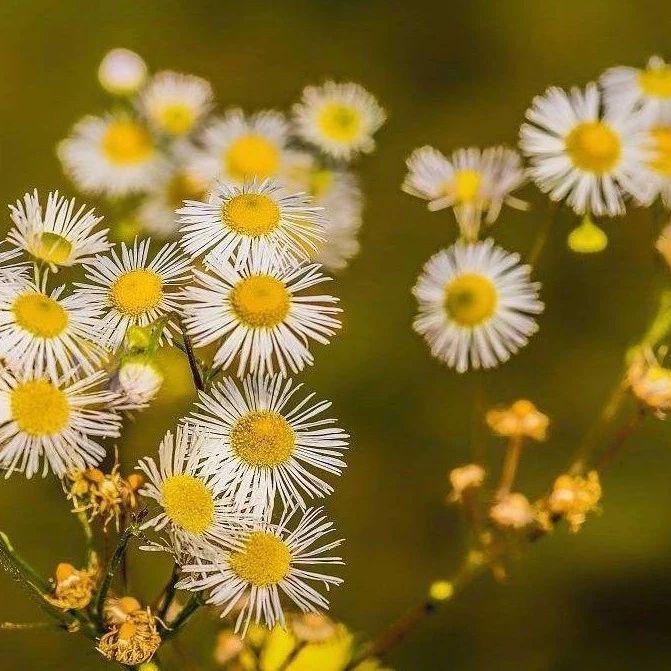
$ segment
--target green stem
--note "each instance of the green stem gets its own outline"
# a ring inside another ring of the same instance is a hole
[[[174,563],[171,576],[157,605],[157,616],[160,621],[164,622],[168,611],[176,593],[176,585],[179,575],[180,570],[178,565]]]
[[[535,239],[532,247],[527,257],[526,262],[532,266],[536,264],[546,244],[551,229],[558,219],[561,207],[559,202],[551,202],[549,211],[544,218],[543,225]]]
[[[102,627],[104,603],[112,583],[115,574],[121,563],[127,548],[130,539],[139,533],[138,523],[134,523],[127,527],[120,537],[114,552],[107,565],[104,576],[95,598],[92,609],[93,615]]]
[[[200,391],[204,391],[205,387],[201,370],[194,352],[191,340],[187,333],[185,328],[182,322],[180,322],[185,353],[186,353],[191,372],[196,389]]]
[[[203,598],[197,594],[191,597],[177,616],[164,631],[162,635],[163,640],[169,640],[173,638],[186,623],[197,611],[200,607],[204,605]]]

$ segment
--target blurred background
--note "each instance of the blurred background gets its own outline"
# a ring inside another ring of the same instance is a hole
[[[459,376],[438,364],[410,327],[415,307],[410,290],[425,259],[453,240],[456,229],[450,213],[428,214],[422,203],[400,192],[405,158],[414,147],[428,142],[446,152],[468,144],[515,143],[520,122],[532,97],[551,85],[582,85],[613,64],[643,64],[653,52],[669,57],[671,6],[662,0],[567,0],[563,2],[424,1],[253,2],[125,0],[98,2],[63,0],[0,0],[0,202],[12,202],[29,189],[75,191],[62,174],[53,148],[82,114],[102,111],[106,101],[94,77],[100,58],[113,46],[136,49],[154,70],[168,68],[202,75],[213,83],[219,106],[288,108],[304,86],[330,77],[358,81],[374,93],[390,114],[378,140],[378,152],[359,163],[367,205],[359,255],[333,286],[345,310],[344,330],[330,347],[316,350],[316,366],[301,377],[322,396],[334,400],[334,414],[353,437],[348,468],[326,506],[346,540],[345,586],[333,593],[333,613],[363,635],[372,635],[421,599],[430,580],[448,576],[460,563],[467,534],[457,511],[444,505],[447,470],[469,460],[476,384],[484,386],[487,405],[528,397],[553,418],[551,441],[528,449],[521,466],[520,487],[530,498],[540,495],[564,466],[618,377],[624,349],[637,339],[655,309],[658,292],[671,278],[652,250],[656,231],[649,212],[640,211],[606,225],[611,244],[603,254],[581,258],[567,251],[564,238],[576,221],[566,212],[552,231],[536,271],[547,305],[539,333],[522,353],[494,373]],[[560,529],[513,563],[506,586],[484,578],[417,630],[387,660],[398,670],[525,671],[671,669],[671,430],[659,420],[649,420],[604,478],[603,516],[591,518],[577,537]],[[80,531],[55,480],[13,478],[0,482],[0,526],[25,556],[47,575],[59,561],[82,561]],[[0,667],[57,671],[113,668],[79,641],[58,632],[0,632]],[[158,403],[129,427],[120,446],[122,463],[129,469],[140,454],[154,454],[160,437],[190,405],[188,369],[175,358],[172,376]],[[531,186],[525,188],[534,209],[529,213],[505,212],[492,232],[505,248],[527,253],[547,213],[547,205]],[[0,620],[37,620],[38,611],[4,573],[0,575]],[[134,582],[149,600],[170,571],[165,559],[133,553]],[[191,625],[187,642],[205,668],[209,664],[216,623],[202,615]],[[490,464],[499,465],[504,446],[491,438],[486,455]]]

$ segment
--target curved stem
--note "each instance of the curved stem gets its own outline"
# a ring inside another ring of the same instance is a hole
[[[196,389],[200,391],[204,391],[205,387],[201,370],[194,352],[192,342],[181,320],[180,323],[185,353],[186,353],[191,372]]]
[[[198,595],[193,595],[185,605],[175,619],[170,624],[162,635],[163,640],[169,640],[173,638],[186,623],[197,611],[203,604],[202,596]]]

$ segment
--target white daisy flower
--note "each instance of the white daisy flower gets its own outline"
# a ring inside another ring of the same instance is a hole
[[[188,259],[181,254],[175,243],[164,245],[148,263],[150,239],[135,241],[132,247],[127,247],[125,243],[121,243],[121,256],[113,249],[109,256],[97,256],[92,263],[85,265],[86,279],[91,283],[76,283],[78,293],[103,312],[101,328],[109,347],[114,350],[122,343],[128,327],[134,325],[145,326],[178,309],[178,293],[181,287],[190,277],[191,270]],[[163,338],[170,339],[169,329],[177,327],[169,320],[163,332]]]
[[[70,137],[60,142],[57,153],[66,172],[82,191],[92,194],[102,194],[112,197],[119,197],[142,192],[152,187],[160,178],[165,168],[165,161],[149,131],[141,121],[130,116],[118,114],[104,117],[87,116],[76,124]]]
[[[489,239],[483,242],[467,243],[459,241],[449,248],[434,255],[426,264],[413,291],[419,303],[419,313],[413,324],[415,330],[427,340],[433,355],[461,373],[470,368],[492,368],[505,361],[527,343],[529,337],[539,329],[532,316],[543,311],[545,305],[537,299],[541,284],[529,282],[530,266],[519,265],[520,255],[506,252]]]
[[[99,366],[105,354],[101,341],[99,310],[90,304],[88,298],[80,295],[63,296],[65,285],[48,292],[47,287],[48,272],[41,275],[36,271],[34,280],[25,279],[12,284],[0,284],[0,355],[11,369],[25,375],[31,373],[35,375],[48,374],[52,379],[80,368],[89,375]]]
[[[42,475],[46,476],[49,470],[61,478],[68,471],[95,466],[105,457],[105,449],[93,438],[116,437],[120,435],[121,418],[114,408],[117,395],[100,387],[106,383],[106,373],[100,371],[79,380],[66,379],[52,380],[43,376],[14,375],[7,370],[0,369],[0,468],[7,470],[6,478],[16,471],[24,472],[28,479],[40,470],[40,463],[43,462]]]
[[[334,531],[333,524],[324,517],[321,509],[306,510],[294,530],[290,528],[293,513],[283,516],[278,525],[260,524],[240,537],[231,539],[231,549],[222,548],[216,557],[181,567],[185,576],[178,584],[179,589],[209,592],[208,604],[222,608],[222,618],[236,608],[240,609],[236,622],[236,631],[242,629],[244,634],[252,618],[269,628],[285,622],[280,594],[287,597],[303,612],[328,609],[328,600],[309,583],[321,583],[326,590],[342,583],[342,579],[313,570],[323,564],[343,565],[341,558],[327,554],[341,544],[342,539],[319,545],[323,538]]]
[[[139,101],[140,111],[156,131],[172,136],[184,136],[192,132],[213,106],[213,93],[210,83],[200,77],[168,71],[164,71],[156,74],[140,94]]]
[[[239,387],[232,378],[226,378],[219,384],[213,386],[208,393],[200,392],[196,410],[185,421],[206,432],[212,439],[208,445],[209,455],[203,466],[204,471],[214,473],[242,502],[250,495],[255,506],[261,510],[271,508],[277,493],[286,507],[305,506],[304,497],[324,497],[334,490],[315,473],[322,472],[338,475],[346,465],[342,458],[350,437],[342,430],[333,426],[335,420],[319,418],[332,404],[327,401],[313,403],[314,392],[295,403],[294,396],[302,386],[282,377],[251,376],[244,379]]]
[[[349,161],[359,152],[370,153],[375,147],[373,136],[386,120],[386,114],[375,98],[360,85],[353,83],[337,83],[328,80],[322,87],[309,86],[304,89],[301,102],[295,105],[293,109],[297,135],[334,158]]]
[[[147,481],[139,493],[145,497],[153,499],[159,504],[161,511],[142,525],[144,529],[152,528],[157,531],[167,531],[168,537],[163,539],[158,547],[173,552],[178,559],[189,555],[206,553],[212,543],[227,543],[231,535],[245,530],[253,518],[226,495],[213,476],[202,476],[200,470],[200,465],[205,455],[206,436],[202,433],[185,427],[178,427],[175,436],[168,430],[159,447],[158,463],[152,458],[147,457],[139,461],[138,469],[145,473]],[[147,549],[158,549],[155,545]]]
[[[124,357],[111,383],[111,387],[120,397],[119,409],[128,410],[137,410],[145,408],[157,395],[164,381],[164,377],[162,372],[152,356],[141,354]]]
[[[171,237],[179,231],[179,225],[176,210],[182,207],[185,200],[192,200],[199,201],[205,199],[208,189],[207,183],[185,165],[185,161],[177,160],[177,164],[167,171],[157,183],[146,194],[136,213],[143,229],[155,237],[162,239]]]
[[[302,152],[295,155],[291,160],[282,178],[288,189],[294,192],[302,191],[310,194],[314,200],[315,204],[324,208],[324,219],[323,240],[309,257],[321,263],[330,270],[342,270],[359,251],[360,247],[357,237],[362,224],[362,215],[363,205],[361,191],[356,175],[348,171],[320,165],[312,155]]]
[[[569,94],[556,87],[549,88],[544,96],[537,96],[526,115],[531,124],[523,124],[520,133],[520,147],[533,164],[529,172],[541,190],[547,192],[554,201],[565,200],[579,214],[592,213],[598,215],[616,216],[625,213],[624,198],[630,196],[640,204],[648,204],[654,195],[654,182],[646,165],[647,153],[646,144],[650,118],[642,111],[633,112],[608,107],[602,112],[599,92],[595,84],[588,84],[584,91],[574,88]]]
[[[213,259],[209,274],[194,270],[195,284],[186,288],[183,303],[184,323],[196,347],[202,347],[218,341],[222,341],[214,357],[214,365],[228,369],[237,359],[237,374],[242,377],[246,372],[271,373],[278,369],[285,376],[288,368],[295,373],[314,362],[308,346],[310,339],[325,345],[340,326],[340,321],[333,316],[342,311],[335,306],[339,299],[331,296],[306,294],[306,290],[331,279],[321,274],[319,264],[280,268],[267,253],[251,257],[243,267],[237,269],[227,261]]]
[[[56,191],[48,194],[46,209],[42,211],[37,190],[31,194],[25,193],[23,202],[19,200],[14,206],[10,205],[10,215],[14,225],[7,235],[7,240],[24,250],[38,261],[47,264],[53,271],[57,271],[59,266],[70,266],[91,260],[95,254],[108,250],[112,246],[107,237],[108,229],[93,231],[103,217],[96,217],[93,209],[86,210],[86,205],[81,205],[75,212],[75,199],[67,200]]]
[[[608,109],[617,110],[630,110],[636,108],[643,108],[654,116],[663,113],[671,113],[671,66],[658,56],[652,56],[649,60],[645,69],[621,66],[610,68],[600,76],[599,82],[602,88],[605,102]]]
[[[525,182],[525,174],[521,159],[517,152],[502,146],[491,147],[483,150],[473,147],[455,150],[449,159],[437,150],[428,145],[414,151],[407,161],[408,173],[402,187],[405,192],[428,201],[428,209],[434,212],[452,206],[463,237],[469,240],[477,240],[483,215],[487,224],[492,224],[497,219],[503,204],[519,209],[528,207],[525,202],[510,195]]]
[[[282,113],[271,110],[262,111],[247,117],[241,109],[233,109],[228,111],[224,117],[216,120],[205,129],[200,139],[204,150],[194,158],[192,168],[204,179],[212,183],[218,180],[228,181],[240,185],[253,179],[262,180],[276,177],[281,171],[289,138],[289,126]]]
[[[210,251],[215,256],[229,259],[235,254],[237,265],[244,265],[251,256],[270,255],[275,259],[290,262],[307,260],[310,250],[315,250],[322,239],[323,225],[320,207],[314,207],[305,194],[289,194],[272,182],[250,182],[241,187],[220,183],[212,193],[208,202],[187,201],[179,211],[182,237],[181,244],[187,254],[194,259]]]
[[[98,71],[98,79],[102,87],[107,91],[115,95],[128,96],[138,91],[145,81],[147,74],[147,67],[145,62],[136,52],[123,48],[116,48],[109,51],[101,61]]]

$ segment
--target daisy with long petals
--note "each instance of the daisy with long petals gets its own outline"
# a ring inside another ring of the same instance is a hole
[[[245,632],[251,620],[271,628],[276,624],[284,625],[285,619],[280,594],[289,598],[303,613],[328,609],[328,600],[310,583],[321,583],[326,590],[342,583],[342,579],[312,569],[324,565],[343,565],[342,558],[328,554],[341,544],[343,540],[336,540],[320,545],[324,538],[334,531],[333,524],[324,517],[321,509],[307,509],[292,531],[292,513],[283,516],[278,525],[261,524],[237,538],[231,539],[230,548],[222,548],[216,556],[181,568],[185,576],[178,584],[179,589],[209,592],[207,603],[222,609],[222,618],[236,608],[240,608],[235,629]]]
[[[648,204],[655,195],[655,183],[646,164],[649,157],[648,145],[648,129],[652,120],[644,110],[634,111],[608,106],[602,110],[600,95],[595,84],[588,84],[585,91],[575,88],[569,93],[555,87],[549,88],[543,96],[537,96],[526,115],[529,122],[522,125],[520,133],[520,146],[531,162],[530,174],[541,190],[548,193],[553,201],[566,201],[576,213],[615,216],[625,213],[624,199],[630,197],[640,204]]]
[[[167,532],[167,538],[163,538],[158,546],[151,545],[149,549],[169,549],[178,559],[190,554],[207,553],[212,543],[227,542],[231,536],[244,530],[253,518],[241,506],[235,505],[233,499],[224,493],[224,488],[219,482],[227,479],[201,475],[200,465],[205,456],[206,434],[188,427],[178,427],[174,437],[171,432],[167,432],[159,447],[158,463],[152,458],[141,459],[138,467],[148,478],[140,494],[157,502],[161,509],[159,513],[144,523],[143,528]]]
[[[23,202],[19,200],[14,206],[10,205],[10,215],[14,225],[7,235],[8,241],[23,249],[37,261],[47,264],[54,272],[61,266],[70,266],[91,260],[95,254],[106,251],[111,245],[107,238],[108,229],[93,231],[103,218],[96,216],[94,210],[82,205],[75,211],[75,199],[67,200],[57,192],[49,192],[45,211],[41,206],[37,189],[32,194],[26,193]]]
[[[214,364],[226,369],[237,363],[237,375],[242,376],[246,372],[271,373],[277,369],[286,375],[288,369],[296,373],[314,362],[308,346],[310,339],[325,345],[341,324],[334,316],[342,310],[335,306],[339,299],[331,296],[307,294],[306,290],[331,279],[321,274],[319,264],[304,265],[296,267],[279,267],[269,254],[261,253],[252,257],[239,270],[227,261],[214,258],[209,265],[209,273],[194,271],[195,283],[185,290],[183,304],[184,322],[197,348],[219,341],[221,343],[214,357]]]
[[[529,337],[539,329],[533,316],[542,312],[545,306],[538,299],[540,284],[529,281],[530,266],[519,264],[520,257],[495,246],[492,239],[476,243],[459,242],[433,256],[426,264],[413,291],[419,303],[419,313],[413,324],[414,329],[427,340],[433,355],[461,373],[470,368],[492,368],[505,361],[527,343]]]
[[[34,280],[25,279],[12,284],[0,284],[0,355],[12,370],[27,374],[32,371],[36,374],[46,373],[54,379],[79,368],[89,375],[99,365],[105,353],[101,344],[102,338],[98,307],[91,305],[86,297],[79,295],[64,296],[65,285],[48,292],[47,287],[48,272],[41,275],[37,271]]]
[[[269,255],[278,260],[295,261],[308,260],[310,250],[315,250],[322,239],[323,226],[320,211],[305,194],[290,194],[271,181],[259,182],[254,181],[239,187],[223,183],[218,185],[211,194],[208,202],[187,201],[179,211],[182,237],[181,244],[187,254],[194,259],[209,252],[228,261],[235,254],[236,265],[243,265],[252,256]]]
[[[337,83],[328,80],[323,86],[309,86],[304,89],[301,101],[294,106],[294,120],[299,137],[316,146],[326,154],[336,159],[349,161],[359,153],[371,153],[375,147],[374,135],[386,120],[386,114],[373,95],[357,83]]]
[[[103,194],[116,197],[139,193],[152,187],[160,177],[165,167],[165,162],[150,132],[140,120],[128,115],[116,115],[103,117],[87,116],[76,124],[70,137],[60,142],[58,149],[58,155],[66,172],[82,191],[92,194]]]
[[[139,100],[140,110],[151,126],[158,132],[174,137],[184,136],[192,132],[211,108],[213,103],[213,95],[211,85],[205,80],[196,76],[168,71],[164,71],[156,74],[142,91]]]
[[[199,140],[203,150],[195,156],[191,167],[205,180],[212,183],[218,180],[228,181],[240,185],[251,180],[264,180],[276,177],[281,172],[287,153],[287,145],[289,138],[289,126],[282,113],[272,110],[266,110],[247,116],[239,109],[231,109],[221,118],[216,120],[205,128]]]
[[[653,56],[649,59],[645,69],[622,66],[612,67],[602,74],[599,80],[607,107],[616,110],[624,110],[642,108],[656,116],[662,113],[671,113],[671,65],[666,63],[660,56]]]
[[[305,506],[304,497],[323,497],[332,492],[332,487],[315,474],[321,472],[339,475],[346,464],[342,458],[348,444],[348,435],[341,429],[333,426],[335,420],[319,417],[332,405],[326,401],[313,403],[313,392],[298,402],[293,398],[302,386],[279,376],[272,377],[250,376],[239,385],[230,378],[200,394],[197,408],[186,421],[209,435],[212,440],[208,443],[209,453],[203,469],[229,481],[225,485],[236,490],[236,495],[242,502],[250,495],[256,508],[271,507],[277,493],[286,506]]]
[[[103,312],[101,327],[105,340],[111,349],[116,349],[122,342],[129,326],[145,326],[178,309],[178,294],[181,287],[190,277],[191,270],[188,259],[181,254],[175,243],[165,245],[148,261],[150,239],[139,242],[136,240],[131,248],[121,243],[121,255],[114,250],[107,256],[97,256],[92,263],[85,265],[87,283],[76,283],[78,293]],[[176,328],[169,320],[163,332],[163,338],[170,338],[169,327]]]
[[[69,471],[95,466],[105,457],[105,450],[98,439],[105,437],[119,437],[121,417],[113,408],[117,395],[103,388],[108,376],[101,371],[76,381],[65,377],[55,381],[45,376],[15,375],[6,370],[0,370],[0,468],[5,469],[7,478],[15,471],[23,472],[29,478],[39,471],[41,463],[43,477],[50,471],[61,478]]]
[[[515,151],[502,146],[492,147],[482,150],[474,147],[455,150],[449,159],[429,145],[415,150],[407,161],[408,171],[402,189],[410,194],[428,201],[428,209],[434,212],[452,206],[463,237],[469,240],[477,239],[483,215],[487,224],[492,224],[497,219],[503,204],[519,209],[525,209],[528,204],[510,195],[525,182],[524,169],[519,155]]]

